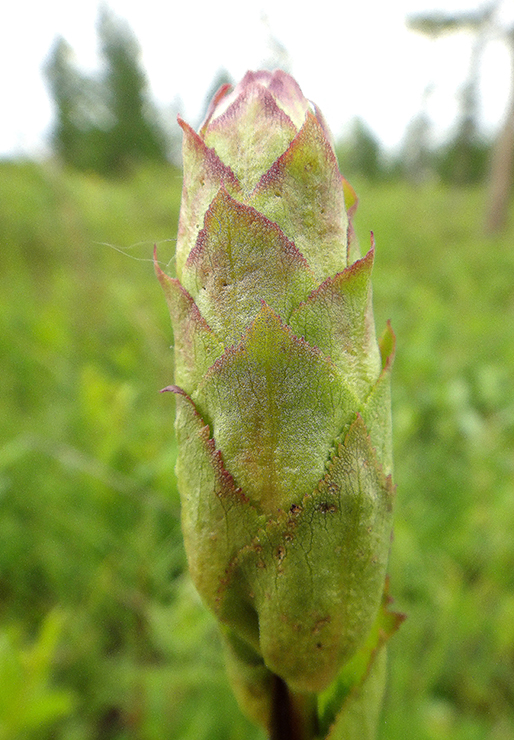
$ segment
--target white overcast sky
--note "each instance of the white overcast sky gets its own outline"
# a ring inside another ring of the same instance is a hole
[[[404,20],[408,14],[439,9],[447,11],[476,9],[482,4],[476,0],[295,0],[195,0],[111,0],[107,4],[115,14],[126,19],[138,39],[153,98],[164,110],[178,101],[181,114],[195,125],[201,112],[204,97],[219,69],[224,67],[237,81],[247,69],[257,69],[270,57],[269,32],[289,53],[291,70],[306,95],[319,105],[336,137],[355,116],[361,116],[389,149],[399,144],[410,119],[419,111],[426,85],[433,85],[427,110],[439,133],[452,125],[457,109],[456,92],[465,80],[469,65],[471,37],[463,32],[432,41],[407,30]],[[75,51],[77,64],[87,72],[98,68],[96,25],[99,4],[94,0],[10,0],[3,9],[0,30],[0,156],[44,154],[45,139],[52,121],[52,109],[41,68],[57,35],[62,35]],[[492,40],[487,44],[482,67],[481,98],[482,124],[491,131],[502,118],[508,98],[510,79],[510,56],[502,40]],[[514,0],[503,0],[500,13],[506,27],[514,25]]]

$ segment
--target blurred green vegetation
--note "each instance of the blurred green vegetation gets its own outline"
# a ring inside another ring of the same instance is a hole
[[[181,184],[181,174],[170,167],[147,167],[117,182],[35,163],[0,163],[1,314],[0,503],[0,738],[35,740],[256,740],[263,737],[240,714],[227,683],[215,624],[199,602],[187,578],[179,524],[179,502],[174,477],[173,397],[157,393],[172,380],[171,328],[150,258],[155,241],[162,266],[172,272]],[[484,198],[481,186],[449,189],[441,186],[351,180],[360,198],[355,224],[364,251],[372,228],[378,245],[374,281],[377,330],[390,318],[398,338],[393,391],[398,506],[390,570],[394,607],[409,615],[390,645],[390,674],[380,740],[506,740],[514,736],[514,257],[514,227],[495,239],[482,237]]]

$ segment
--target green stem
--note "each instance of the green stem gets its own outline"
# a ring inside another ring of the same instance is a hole
[[[284,681],[276,675],[273,678],[273,697],[270,740],[315,740],[318,728],[316,705],[316,698],[314,694],[296,694],[290,691]]]

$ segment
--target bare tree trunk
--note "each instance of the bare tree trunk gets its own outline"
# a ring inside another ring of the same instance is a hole
[[[514,166],[514,28],[508,35],[511,54],[511,87],[510,100],[504,124],[495,144],[492,157],[488,189],[487,207],[485,221],[485,231],[489,234],[499,233],[506,225],[512,182]]]

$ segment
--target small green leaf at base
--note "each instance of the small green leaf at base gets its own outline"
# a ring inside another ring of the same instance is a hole
[[[337,678],[330,687],[318,696],[318,712],[320,720],[321,736],[327,740],[374,740],[377,730],[385,685],[386,671],[386,643],[399,627],[406,616],[388,611],[389,595],[387,582],[383,600],[374,625],[361,649],[342,668]]]

